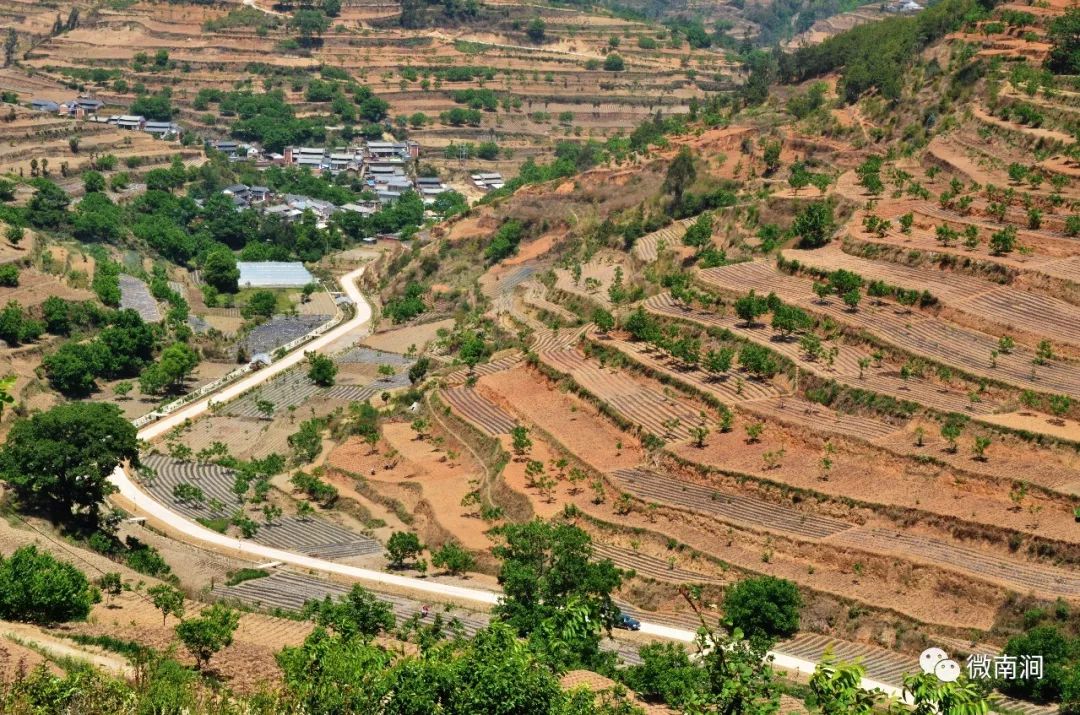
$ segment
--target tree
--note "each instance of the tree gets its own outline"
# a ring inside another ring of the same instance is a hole
[[[395,617],[390,603],[381,600],[356,583],[347,595],[339,600],[327,596],[323,601],[310,601],[305,604],[303,611],[305,616],[314,620],[317,626],[330,629],[342,636],[348,638],[357,637],[365,641],[369,641],[379,634],[391,631],[395,625]]]
[[[107,598],[107,605],[111,604],[112,598],[119,595],[123,590],[123,584],[120,574],[116,572],[107,572],[97,579],[96,585]]]
[[[852,288],[852,289],[842,294],[841,298],[848,308],[850,312],[856,312],[861,301],[861,295],[858,288]]]
[[[650,643],[639,648],[641,663],[628,667],[625,671],[625,682],[638,694],[646,700],[662,702],[672,708],[680,709],[701,698],[706,686],[704,670],[694,663],[684,648],[676,643]]]
[[[8,557],[0,556],[0,619],[42,624],[50,624],[85,619],[89,614],[93,599],[91,588],[84,574],[70,564],[59,561],[47,552],[39,552],[35,544],[18,548]]]
[[[966,416],[958,413],[950,413],[945,419],[941,427],[941,435],[949,443],[951,452],[956,454],[957,448],[957,440],[962,432],[963,428],[967,421]]]
[[[745,328],[752,327],[754,319],[768,311],[768,305],[766,299],[756,294],[753,288],[748,294],[739,298],[735,302],[734,307],[737,316],[746,322]]]
[[[826,201],[816,201],[809,204],[798,213],[792,227],[793,231],[800,239],[800,246],[804,248],[817,248],[823,246],[830,241],[835,229],[835,218],[832,204]]]
[[[95,387],[97,375],[104,371],[104,363],[108,356],[108,351],[99,343],[78,343],[70,342],[64,344],[55,352],[45,357],[41,363],[52,388],[69,397],[82,397],[88,395]]]
[[[103,193],[89,193],[78,204],[72,218],[72,233],[80,241],[92,243],[117,243],[123,234],[124,219],[122,210]]]
[[[70,519],[74,512],[87,512],[88,516],[96,520],[98,506],[114,488],[107,480],[116,467],[126,459],[138,465],[138,445],[135,427],[123,417],[118,407],[104,403],[76,402],[57,406],[14,423],[0,452],[0,476],[13,490],[21,506],[41,509],[62,520]]]
[[[391,567],[399,569],[403,567],[406,560],[414,559],[422,552],[424,548],[416,534],[411,532],[394,532],[387,541],[386,550]]]
[[[17,247],[24,237],[25,233],[24,227],[12,224],[7,227],[5,231],[5,237],[11,245]]]
[[[84,172],[83,177],[84,189],[86,193],[103,192],[106,187],[106,183],[102,173],[91,170]]]
[[[1013,251],[1015,247],[1017,235],[1017,231],[1016,227],[1010,224],[999,231],[992,233],[990,239],[989,244],[992,255],[997,256],[1004,255]]]
[[[452,575],[459,575],[473,569],[475,565],[475,557],[456,542],[448,541],[432,554],[432,563],[435,567],[443,568]]]
[[[791,636],[798,630],[800,610],[802,606],[802,599],[797,586],[789,581],[768,576],[745,579],[727,588],[724,595],[723,608],[725,619],[749,637],[761,637],[772,639]]]
[[[727,372],[731,367],[734,354],[733,348],[727,347],[714,350],[709,350],[704,357],[703,366],[711,375],[718,375]]]
[[[202,280],[220,292],[227,293],[235,293],[238,289],[238,281],[240,275],[235,256],[227,247],[219,245],[211,250],[207,255],[202,268]]]
[[[411,384],[415,385],[423,380],[430,367],[430,359],[426,356],[422,356],[410,367],[407,374]]]
[[[625,68],[625,63],[623,59],[619,54],[612,52],[607,55],[604,60],[603,67],[605,71],[616,72],[622,72]]]
[[[277,298],[270,290],[258,290],[250,295],[247,302],[241,310],[242,315],[246,318],[250,319],[255,318],[270,318],[275,312],[277,308]]]
[[[662,188],[665,193],[673,195],[673,206],[680,206],[685,192],[693,183],[696,179],[696,170],[692,153],[688,147],[683,146],[669,165],[665,177]]]
[[[0,265],[0,287],[18,287],[19,283],[19,270],[18,265],[11,263]]]
[[[1004,654],[1012,657],[1029,656],[1041,656],[1043,660],[1043,678],[1034,677],[1004,681],[1002,691],[1013,696],[1043,702],[1053,702],[1062,700],[1062,692],[1069,670],[1076,668],[1080,657],[1080,642],[1065,635],[1055,625],[1039,625],[1019,635],[1010,638],[1004,649]]]
[[[618,611],[610,595],[622,582],[623,574],[610,560],[594,561],[592,543],[589,534],[572,525],[534,520],[527,523],[502,525],[495,530],[504,542],[492,548],[494,555],[502,561],[497,581],[503,588],[503,599],[495,609],[496,615],[526,636],[540,627],[541,623],[574,601],[587,609],[592,622],[610,628]]]
[[[201,611],[199,617],[184,620],[176,626],[175,631],[178,638],[196,660],[197,668],[201,670],[206,666],[212,656],[232,643],[233,635],[239,624],[239,613],[222,604],[215,604]]]
[[[183,593],[169,584],[160,584],[148,588],[147,592],[154,606],[163,613],[163,627],[169,614],[181,620],[185,612],[185,601]]]
[[[199,362],[199,357],[195,350],[185,343],[177,342],[163,350],[158,360],[145,368],[140,375],[140,389],[145,394],[153,394],[172,391],[181,386]]]
[[[598,307],[594,311],[592,315],[592,320],[602,334],[607,334],[614,328],[615,322],[614,318],[610,312]]]
[[[683,244],[687,246],[694,247],[699,254],[703,249],[712,244],[713,222],[711,214],[707,213],[703,213],[698,218],[687,230],[682,239]]]
[[[1046,61],[1047,67],[1057,74],[1080,74],[1080,10],[1071,7],[1064,14],[1057,17],[1050,23],[1048,36],[1052,46]]]
[[[528,436],[528,429],[521,425],[517,425],[511,429],[512,446],[513,450],[516,455],[521,456],[529,452],[532,446],[532,443]]]
[[[527,27],[526,34],[533,43],[539,44],[545,41],[546,24],[542,18],[538,17],[534,17],[529,23]]]
[[[330,21],[322,10],[318,9],[304,8],[296,11],[290,19],[288,24],[288,28],[298,33],[300,44],[311,47],[321,41],[321,36],[330,26]]]
[[[6,34],[4,44],[4,67],[7,67],[11,65],[18,45],[18,37],[14,29],[15,28],[9,28]]]
[[[256,410],[266,419],[271,419],[275,410],[275,404],[271,401],[263,399],[258,399],[255,404]]]
[[[812,318],[803,310],[794,306],[781,305],[773,311],[772,324],[773,329],[778,330],[782,336],[787,337],[795,332],[809,329],[813,324]]]
[[[772,377],[779,371],[779,367],[771,352],[766,348],[752,343],[748,343],[741,348],[739,355],[739,364],[756,377],[763,379],[768,379]]]
[[[315,384],[324,387],[334,386],[338,368],[337,364],[329,357],[312,352],[307,354],[307,360],[309,365],[308,376]]]
[[[886,696],[880,690],[866,691],[861,688],[861,683],[866,671],[862,665],[837,663],[828,652],[817,665],[808,685],[822,715],[875,715]]]
[[[303,286],[301,293],[301,298],[303,303],[309,302],[312,295],[318,288],[318,283],[314,282],[309,282]]]
[[[765,165],[765,175],[773,175],[780,167],[780,158],[782,150],[782,144],[778,141],[766,141],[763,145],[763,161]]]
[[[70,203],[70,199],[65,191],[55,184],[45,179],[37,179],[32,182],[36,189],[27,206],[27,218],[31,225],[38,228],[54,230],[59,228],[66,222],[68,217],[67,208]]]

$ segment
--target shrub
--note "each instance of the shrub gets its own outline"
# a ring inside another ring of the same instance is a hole
[[[775,638],[791,636],[797,631],[799,624],[799,612],[803,603],[797,586],[789,581],[769,576],[745,579],[728,588],[723,599],[723,612],[726,619],[734,626],[742,630],[747,637],[758,637]]]

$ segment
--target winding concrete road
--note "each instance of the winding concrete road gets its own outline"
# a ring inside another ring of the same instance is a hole
[[[308,556],[227,536],[207,528],[175,512],[139,487],[123,468],[117,468],[110,480],[121,496],[133,504],[139,514],[155,521],[193,541],[259,560],[275,561],[301,568],[345,577],[377,586],[386,586],[409,591],[416,594],[455,599],[485,606],[495,605],[500,597],[497,592],[442,583],[362,568]],[[206,398],[195,402],[144,427],[137,435],[142,440],[153,439],[209,410],[213,404],[230,400],[263,383],[305,359],[305,352],[323,349],[350,332],[364,326],[372,317],[371,307],[355,284],[366,266],[342,276],[340,281],[345,294],[354,301],[356,309],[354,317],[279,360]],[[689,643],[696,639],[693,631],[642,621],[641,633],[665,639]],[[808,675],[814,672],[817,663],[772,650],[774,664],[783,669]],[[878,688],[892,697],[903,698],[902,690],[896,686],[865,679],[862,686],[869,689]]]

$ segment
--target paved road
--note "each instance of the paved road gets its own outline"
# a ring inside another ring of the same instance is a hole
[[[233,538],[204,527],[173,511],[136,485],[123,468],[117,468],[110,480],[122,496],[133,504],[141,515],[154,520],[196,542],[226,550],[257,560],[276,561],[297,567],[337,575],[372,584],[407,590],[415,594],[455,599],[485,606],[496,605],[499,596],[498,592],[465,587],[356,567]],[[212,404],[229,400],[262,383],[305,359],[304,352],[323,349],[348,333],[364,326],[371,318],[371,307],[357,287],[356,282],[366,268],[362,267],[341,277],[342,288],[357,308],[354,317],[278,361],[225,388],[211,396],[193,403],[143,428],[138,434],[140,440],[150,440],[207,411]],[[691,630],[642,621],[641,633],[665,639],[688,643],[695,641],[696,634]],[[816,662],[773,650],[774,664],[783,669],[809,675],[815,670]],[[864,678],[863,687],[870,689],[877,688],[894,697],[903,698],[902,688]]]

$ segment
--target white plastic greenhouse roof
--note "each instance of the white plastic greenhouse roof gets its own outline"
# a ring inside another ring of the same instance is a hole
[[[263,288],[286,287],[301,287],[314,281],[313,277],[301,262],[284,262],[267,261],[263,262],[237,262],[240,273],[239,283],[240,287],[259,287]]]

